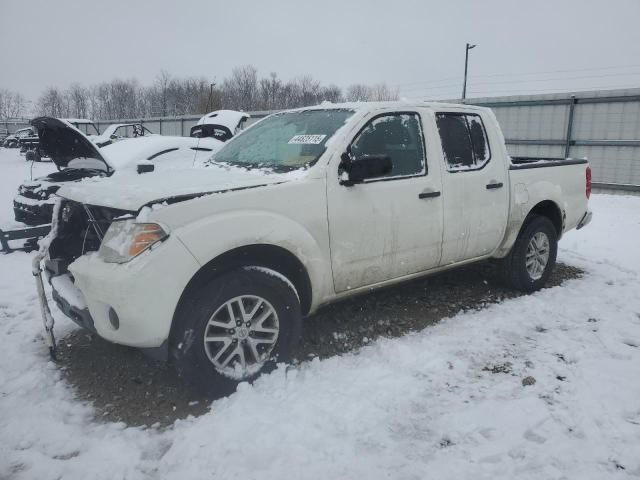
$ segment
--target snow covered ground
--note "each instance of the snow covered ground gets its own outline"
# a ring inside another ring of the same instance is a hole
[[[0,478],[31,479],[268,478],[368,478],[571,479],[638,478],[640,472],[640,197],[595,195],[591,201],[595,219],[585,230],[568,234],[561,242],[560,260],[586,270],[584,278],[475,312],[460,314],[424,331],[398,339],[380,340],[353,354],[308,362],[295,369],[280,369],[229,397],[213,403],[209,414],[177,422],[169,429],[139,428],[95,421],[91,405],[77,401],[55,364],[50,362],[40,334],[40,322],[29,254],[0,255]],[[0,226],[11,221],[10,200],[28,169],[16,152],[0,149]],[[59,338],[75,327],[59,314],[56,330]],[[526,376],[535,378],[533,386],[521,384]]]

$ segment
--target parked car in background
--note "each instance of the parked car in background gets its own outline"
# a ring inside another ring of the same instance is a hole
[[[69,118],[65,118],[60,120],[62,120],[70,124],[81,132],[88,137],[92,137],[100,135],[99,129],[97,127],[94,122],[88,119]]]
[[[282,112],[269,116],[230,141],[215,155],[210,168],[69,184],[63,188],[44,265],[59,308],[77,324],[114,343],[150,349],[170,359],[187,379],[208,392],[223,393],[292,357],[303,317],[331,302],[376,288],[477,261],[493,259],[505,283],[526,293],[543,288],[554,267],[558,241],[566,231],[583,228],[590,220],[591,171],[586,160],[510,159],[496,118],[489,109],[465,105],[390,102],[322,106]]]
[[[137,175],[138,163],[146,170],[154,169],[163,170],[191,167],[201,165],[222,147],[223,143],[212,138],[197,138],[154,135],[123,140],[100,148],[79,130],[66,121],[49,117],[41,117],[31,121],[37,130],[40,143],[39,148],[47,152],[59,170],[44,177],[22,183],[13,202],[15,219],[28,225],[50,224],[54,200],[52,196],[63,184],[91,177],[102,177],[111,176],[117,173]]]
[[[141,123],[125,123],[123,124],[114,124],[107,126],[101,134],[91,140],[99,147],[103,147],[124,139],[143,137],[152,135],[154,134]]]
[[[27,128],[20,129],[9,135],[4,138],[3,147],[8,148],[18,148],[20,139],[31,136],[36,132],[32,127],[25,127]]]
[[[245,128],[247,120],[251,117],[249,114],[243,112],[228,110],[218,110],[204,115],[190,130],[190,136],[195,137],[211,137],[224,142],[228,140],[237,134]]]

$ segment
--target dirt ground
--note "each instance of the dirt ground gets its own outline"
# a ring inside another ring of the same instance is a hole
[[[491,264],[484,263],[458,269],[356,297],[327,307],[305,320],[303,333],[297,356],[300,362],[315,357],[324,358],[349,352],[381,337],[398,337],[424,328],[461,311],[482,309],[489,305],[523,294],[501,287]],[[106,421],[122,421],[128,425],[167,426],[177,419],[200,415],[208,411],[211,401],[188,389],[170,366],[149,359],[138,350],[109,343],[85,331],[77,330],[59,341],[59,366],[80,400],[93,403],[97,416]],[[584,274],[580,270],[563,264],[558,264],[548,283],[548,287],[558,286],[565,280],[576,278]]]

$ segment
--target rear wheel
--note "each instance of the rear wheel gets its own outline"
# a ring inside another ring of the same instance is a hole
[[[300,304],[296,293],[291,284],[275,272],[257,267],[246,267],[210,280],[187,297],[176,317],[171,340],[171,349],[176,367],[183,378],[190,384],[206,394],[215,396],[232,393],[239,382],[255,380],[261,373],[270,371],[280,362],[289,362],[300,333],[301,323]]]
[[[508,286],[526,292],[532,292],[540,289],[545,285],[555,265],[557,253],[557,232],[552,222],[546,217],[536,215],[531,217],[523,227],[510,253],[503,259],[499,260],[499,268],[501,276]]]

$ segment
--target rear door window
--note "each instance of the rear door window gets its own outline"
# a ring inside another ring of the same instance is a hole
[[[483,167],[490,160],[491,154],[484,125],[480,116],[476,114],[457,113],[449,112],[447,113],[437,113],[436,118],[437,125],[441,140],[445,162],[449,171],[475,170]]]

